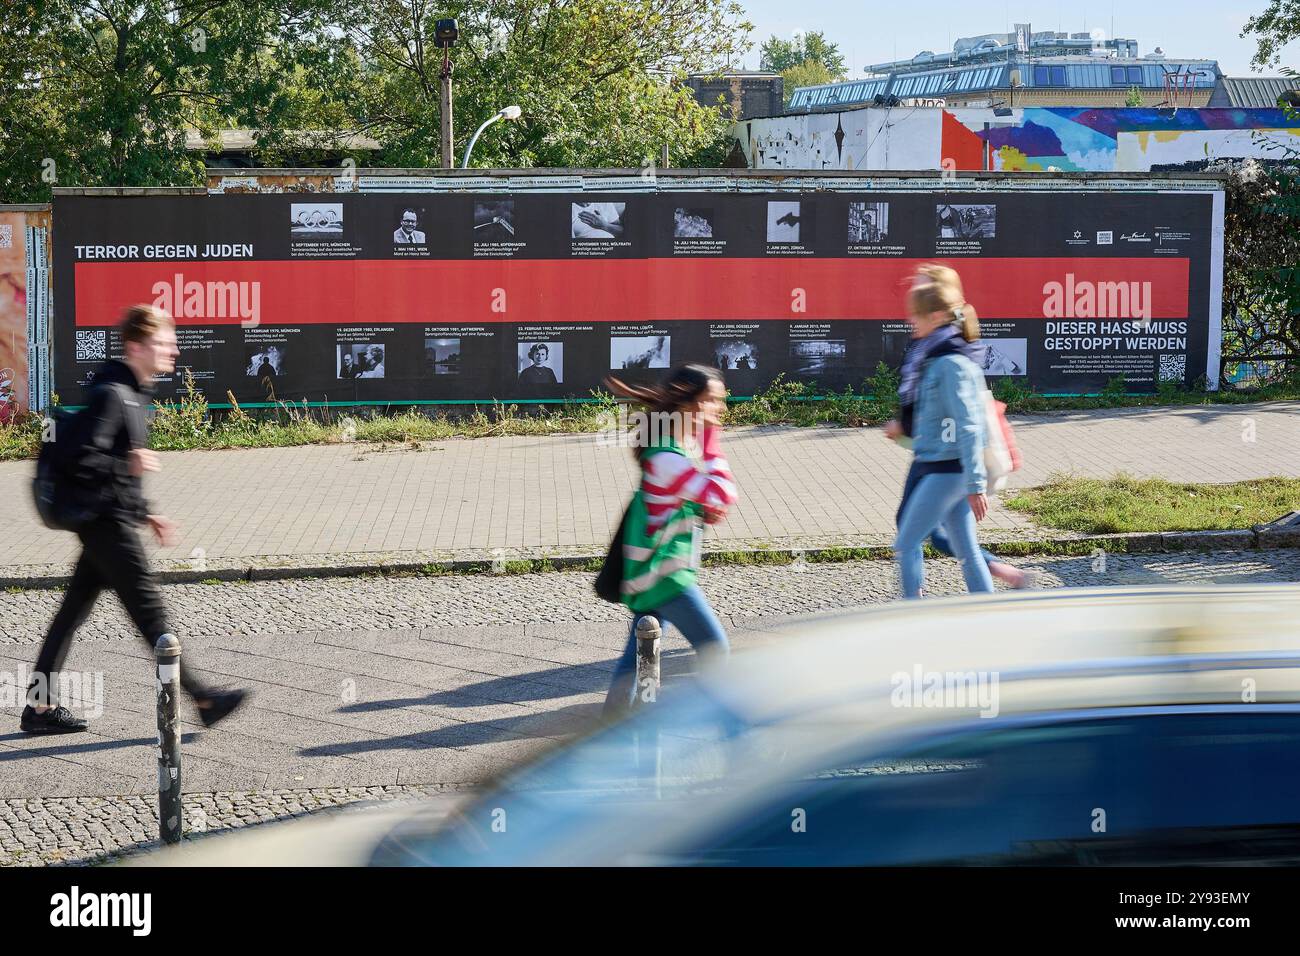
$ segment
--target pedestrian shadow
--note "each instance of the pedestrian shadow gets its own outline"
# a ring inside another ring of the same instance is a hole
[[[612,671],[593,664],[563,666],[521,674],[494,677],[475,683],[466,684],[454,690],[435,691],[423,696],[366,701],[341,706],[337,713],[346,714],[379,712],[413,706],[430,705],[458,708],[530,701],[540,701],[569,697],[576,694],[604,692],[612,679]],[[680,649],[661,654],[661,677],[665,679],[681,677],[692,669],[694,654],[690,649]]]
[[[106,739],[102,738],[94,742],[74,743],[64,746],[54,746],[47,742],[19,749],[8,749],[0,750],[0,763],[38,756],[63,756],[96,752],[140,746],[158,747],[158,738]],[[36,739],[30,734],[20,733],[0,735],[0,743],[19,740],[30,741]],[[181,735],[181,742],[185,744],[192,743],[200,737],[196,732]],[[67,740],[69,735],[58,739]]]
[[[333,757],[392,751],[420,751],[471,747],[481,744],[564,737],[585,732],[595,727],[599,719],[601,703],[571,705],[544,713],[530,712],[517,716],[481,721],[457,723],[439,729],[408,734],[321,745],[299,749],[297,753],[302,757]]]

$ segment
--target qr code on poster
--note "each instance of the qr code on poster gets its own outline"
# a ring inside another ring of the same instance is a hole
[[[76,361],[107,360],[106,331],[101,330],[76,331],[75,350]]]
[[[13,224],[0,224],[0,249],[8,249],[13,247]]]
[[[1186,353],[1176,355],[1159,355],[1159,381],[1173,381],[1180,382],[1184,381],[1186,372]]]

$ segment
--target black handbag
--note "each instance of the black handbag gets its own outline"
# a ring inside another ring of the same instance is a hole
[[[624,570],[623,539],[631,504],[625,509],[623,517],[612,540],[603,564],[594,581],[594,588],[597,594],[603,600],[611,603],[622,604],[621,588]]]

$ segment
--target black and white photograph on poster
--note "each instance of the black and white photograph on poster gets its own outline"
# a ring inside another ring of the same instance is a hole
[[[754,342],[741,340],[715,340],[712,344],[713,353],[712,360],[714,367],[724,371],[752,371],[758,369],[758,350]]]
[[[813,377],[824,374],[828,371],[843,368],[846,362],[846,341],[842,339],[817,339],[809,340],[791,341],[790,346],[792,373]]]
[[[495,242],[512,240],[516,237],[515,220],[515,200],[496,200],[494,201],[475,201],[473,213],[473,242]]]
[[[617,239],[624,236],[626,229],[626,202],[572,202],[571,207],[571,238],[577,240]]]
[[[904,322],[887,322],[882,324],[881,334],[882,352],[881,360],[889,367],[895,369],[901,368],[907,350],[913,340],[910,329]]]
[[[768,201],[767,206],[767,218],[766,237],[768,243],[800,243],[808,238],[803,227],[802,203],[797,201]]]
[[[440,375],[458,374],[460,370],[460,338],[433,338],[425,340],[424,354],[425,374]]]
[[[848,219],[848,242],[856,245],[881,243],[888,237],[889,202],[851,202],[849,206]]]
[[[996,234],[996,204],[959,205],[943,203],[936,206],[936,237],[940,239],[961,240],[992,239]]]
[[[674,238],[713,238],[714,211],[712,208],[697,207],[693,208],[681,207],[676,207],[674,213]]]
[[[563,382],[563,343],[558,341],[545,342],[531,341],[518,342],[518,385],[523,386],[538,386],[559,384]]]
[[[393,244],[398,245],[414,244],[419,245],[426,244],[427,215],[424,207],[412,206],[408,205],[400,207],[397,212],[397,226],[393,234]]]
[[[291,219],[291,235],[296,238],[302,236],[312,237],[327,236],[341,236],[343,232],[343,203],[291,203],[290,215]]]
[[[272,345],[253,348],[248,348],[248,362],[245,370],[246,376],[259,378],[268,377],[278,377],[284,375],[284,346]]]
[[[337,379],[383,379],[385,375],[385,348],[382,344],[364,343],[337,344]]]
[[[985,375],[1023,376],[1027,374],[1027,338],[984,338],[981,343],[984,347],[982,368]]]
[[[610,336],[610,369],[665,369],[670,367],[670,336],[664,335],[654,336]]]

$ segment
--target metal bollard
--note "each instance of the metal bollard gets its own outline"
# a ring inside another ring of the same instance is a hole
[[[636,690],[633,707],[637,709],[656,702],[660,686],[660,648],[661,626],[657,618],[645,615],[638,622],[636,628],[637,649]],[[634,733],[634,759],[639,775],[648,783],[652,784],[656,798],[661,797],[662,765],[662,751],[660,731],[655,720],[652,727],[638,728]]]
[[[637,651],[635,708],[656,701],[660,685],[660,647],[661,627],[658,619],[652,616],[644,616],[638,622],[636,628]]]
[[[173,634],[163,634],[156,643],[157,697],[157,723],[159,746],[159,807],[161,840],[165,844],[176,844],[181,841],[183,829],[180,738],[178,725],[177,706],[180,690],[180,664],[181,644]]]

